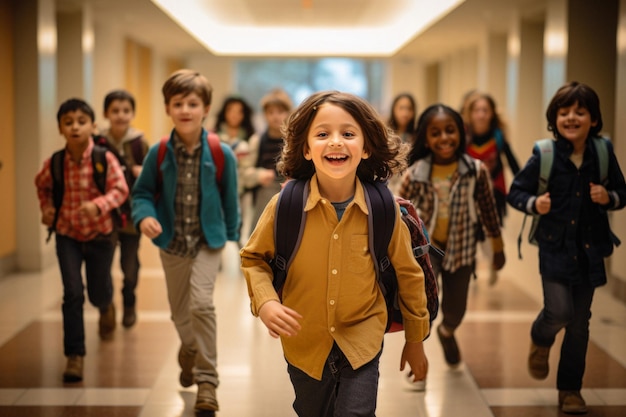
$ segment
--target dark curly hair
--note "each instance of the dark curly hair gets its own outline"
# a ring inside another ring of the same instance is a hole
[[[239,103],[242,105],[243,113],[243,119],[240,127],[245,131],[245,138],[246,142],[255,132],[252,120],[252,114],[253,112],[251,106],[241,97],[233,95],[226,98],[223,103],[221,108],[217,116],[214,129],[217,133],[219,131],[222,124],[226,122],[226,111],[229,106],[234,103]]]
[[[402,144],[400,137],[387,127],[385,123],[369,103],[356,95],[337,91],[322,91],[311,95],[300,104],[290,115],[283,127],[283,137],[285,144],[276,168],[287,178],[300,179],[310,179],[316,171],[313,162],[305,159],[304,155],[308,145],[308,132],[320,106],[327,104],[338,106],[350,114],[359,125],[364,135],[364,149],[370,156],[366,159],[362,159],[357,169],[357,175],[361,181],[385,181],[394,174],[403,170],[406,165],[406,154],[409,146]]]

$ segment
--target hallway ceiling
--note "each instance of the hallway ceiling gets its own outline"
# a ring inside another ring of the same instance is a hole
[[[95,25],[113,21],[131,38],[138,42],[154,48],[163,54],[179,56],[188,53],[208,50],[217,55],[262,56],[282,56],[280,46],[288,45],[301,32],[269,42],[270,35],[261,31],[270,28],[293,27],[296,22],[298,30],[312,29],[316,30],[311,47],[319,46],[336,51],[325,55],[388,56],[405,56],[416,57],[426,62],[435,61],[455,50],[476,45],[487,30],[492,33],[506,33],[517,16],[533,20],[541,20],[547,0],[446,0],[452,5],[448,13],[420,31],[407,16],[416,16],[414,4],[442,3],[429,0],[175,0],[158,0],[162,6],[171,9],[182,4],[193,7],[184,14],[195,16],[190,22],[201,30],[215,22],[230,28],[213,33],[204,31],[215,39],[215,45],[225,45],[224,39],[237,38],[239,47],[248,48],[246,52],[221,52],[206,46],[211,44],[211,39],[202,41],[191,35],[156,4],[157,0],[57,0],[58,9],[67,11],[80,8],[83,1],[88,1],[92,6]],[[360,32],[360,36],[346,44],[339,41],[344,37],[340,31],[352,32],[367,29],[378,29],[378,39],[384,42],[363,41],[370,33]],[[301,47],[291,52],[298,56],[315,56],[320,54]],[[254,28],[254,32],[237,31],[237,27]],[[401,33],[400,40],[392,39],[390,33]],[[385,50],[385,43],[396,45]],[[402,28],[409,25],[408,31]]]

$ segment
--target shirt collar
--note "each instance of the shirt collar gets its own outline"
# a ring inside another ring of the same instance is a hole
[[[323,200],[328,200],[321,196],[318,183],[316,174],[314,174],[309,182],[309,194],[304,210],[307,211],[312,210],[319,202]],[[357,176],[356,180],[355,195],[352,203],[358,206],[365,215],[369,214],[366,201],[365,202],[364,190],[360,180],[359,180]]]

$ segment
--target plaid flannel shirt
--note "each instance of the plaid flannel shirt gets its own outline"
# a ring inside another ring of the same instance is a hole
[[[491,182],[488,171],[484,164],[480,163],[480,171],[475,178],[474,173],[475,160],[467,155],[463,155],[459,160],[457,170],[453,175],[450,196],[450,206],[448,239],[442,266],[446,271],[455,272],[460,266],[475,265],[477,238],[477,231],[481,224],[487,237],[499,237],[501,233],[498,218]],[[438,200],[437,194],[430,179],[433,159],[429,156],[413,163],[404,175],[399,193],[402,197],[411,201],[415,206],[431,235],[437,218]],[[470,204],[474,204],[478,222],[475,224],[470,213]],[[474,196],[470,196],[471,184],[475,180]]]

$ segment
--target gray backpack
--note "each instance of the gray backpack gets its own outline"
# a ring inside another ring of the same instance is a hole
[[[548,189],[549,180],[551,173],[554,157],[554,139],[549,138],[536,141],[534,146],[540,151],[540,172],[537,191],[537,196],[544,194]],[[608,176],[609,155],[608,148],[608,139],[601,137],[591,138],[595,147],[599,163],[601,184],[606,184]],[[522,237],[527,217],[532,215],[532,220],[528,237],[529,242],[534,245],[538,245],[535,236],[538,223],[541,215],[537,214],[526,214],[523,220],[521,230],[518,239],[518,250],[519,258],[522,259],[521,250]]]

